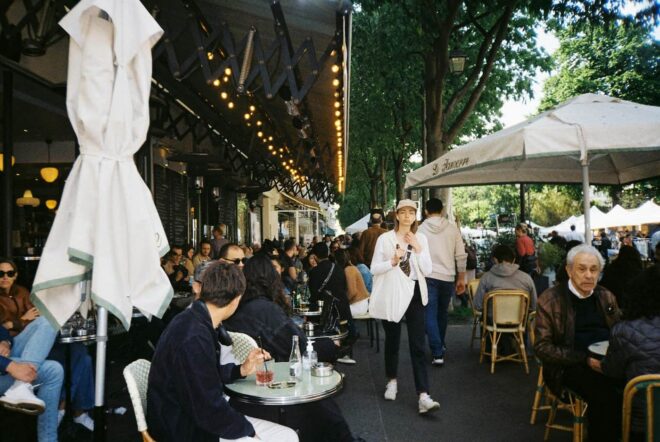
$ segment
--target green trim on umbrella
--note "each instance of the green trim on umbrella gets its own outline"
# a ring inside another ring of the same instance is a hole
[[[89,254],[73,248],[69,247],[67,250],[67,254],[69,255],[69,261],[73,262],[80,265],[91,268],[94,262],[94,257]]]
[[[174,293],[174,291],[172,287],[170,285],[167,295],[164,300],[157,313],[156,314],[157,317],[162,318],[167,309],[168,309],[173,297]]]
[[[107,302],[106,300],[98,298],[98,297],[93,291],[91,294],[91,298],[97,306],[100,306],[105,308],[121,322],[125,330],[128,331],[130,327],[130,319],[125,317],[113,304]],[[107,329],[106,334],[107,336]]]
[[[32,294],[31,299],[37,292],[45,290],[50,288],[62,286],[67,285],[72,285],[84,281],[91,279],[91,268],[82,274],[55,279],[45,281],[40,283],[33,286],[31,294]]]

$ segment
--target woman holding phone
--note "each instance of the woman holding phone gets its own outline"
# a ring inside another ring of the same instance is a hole
[[[428,301],[427,289],[424,276],[431,273],[432,265],[427,238],[423,234],[417,233],[416,204],[413,200],[400,200],[396,209],[396,220],[394,230],[381,235],[377,240],[371,266],[374,279],[373,291],[370,303],[370,315],[384,319],[382,323],[385,331],[385,368],[388,381],[384,395],[385,400],[395,400],[398,391],[397,378],[399,351],[401,331],[401,320],[405,315],[408,331],[408,337],[415,385],[418,396],[418,410],[420,414],[439,409],[439,404],[429,396],[429,384],[425,360],[425,314],[424,307]],[[392,307],[392,299],[396,299],[397,307]],[[387,311],[385,315],[377,313]],[[398,279],[398,283],[391,282]]]

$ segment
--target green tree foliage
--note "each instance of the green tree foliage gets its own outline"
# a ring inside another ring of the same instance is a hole
[[[633,21],[621,19],[616,23],[594,25],[581,23],[561,29],[554,26],[560,41],[560,46],[554,56],[558,73],[547,80],[544,86],[544,96],[540,105],[540,111],[546,110],[574,96],[585,93],[600,93],[644,104],[660,106],[660,43],[652,37],[652,26],[640,20]],[[621,204],[627,207],[635,207],[649,198],[657,198],[660,193],[660,182],[658,178],[627,186],[597,186],[597,188],[607,191],[612,199],[612,205]],[[581,198],[581,192],[578,188],[577,198]]]
[[[547,80],[544,86],[544,95],[540,105],[540,111],[546,110],[574,96],[584,93],[602,93],[623,99],[651,105],[660,105],[660,42],[653,40],[650,27],[637,23],[629,23],[624,22],[616,26],[571,26],[557,32],[560,42],[560,46],[554,55],[559,72]]]

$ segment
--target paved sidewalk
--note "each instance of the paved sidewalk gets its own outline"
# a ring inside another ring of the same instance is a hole
[[[495,374],[490,374],[488,363],[479,364],[478,341],[471,351],[469,345],[471,329],[469,324],[448,326],[448,349],[444,368],[428,365],[432,397],[441,403],[440,411],[427,416],[419,416],[417,412],[417,399],[414,388],[406,334],[402,336],[397,399],[393,402],[385,401],[382,396],[385,385],[383,352],[375,353],[375,348],[369,348],[368,339],[364,335],[357,343],[354,356],[358,363],[353,366],[339,365],[338,369],[346,374],[346,389],[337,400],[352,428],[356,434],[370,441],[542,441],[546,413],[540,413],[535,426],[529,424],[531,405],[538,373],[538,366],[533,362],[528,376],[520,365],[509,361],[496,364]],[[551,435],[551,441],[570,441],[570,433],[554,431]],[[360,327],[360,332],[364,334],[364,327]],[[381,329],[381,340],[385,336]]]
[[[530,410],[539,368],[532,361],[530,374],[526,375],[520,364],[509,362],[497,363],[495,374],[490,375],[488,363],[478,364],[478,342],[473,349],[469,348],[471,327],[467,324],[450,325],[448,331],[448,348],[445,367],[439,368],[428,365],[432,397],[440,402],[442,409],[428,416],[418,416],[408,348],[406,326],[403,327],[399,373],[399,392],[396,402],[387,402],[381,397],[385,387],[383,349],[384,333],[381,328],[381,353],[370,347],[364,324],[359,322],[358,327],[362,336],[353,348],[357,364],[352,366],[338,364],[338,369],[346,374],[345,387],[336,399],[355,434],[370,442],[479,441],[542,441],[546,412],[540,413],[537,424],[533,426],[529,424]],[[136,428],[132,407],[121,372],[129,359],[127,348],[131,342],[117,339],[111,342],[108,368],[107,403],[110,408],[126,407],[125,415],[107,414],[107,441],[137,442],[141,440]],[[0,434],[0,441],[16,441],[31,440],[33,432],[18,431],[9,433],[3,430]],[[73,434],[61,436],[60,441],[92,441],[91,433],[75,427]],[[553,431],[550,441],[571,441],[570,433]],[[23,418],[23,427],[33,427],[35,422],[33,417],[28,424]],[[568,423],[565,415],[561,420]],[[11,414],[4,417],[12,419]]]

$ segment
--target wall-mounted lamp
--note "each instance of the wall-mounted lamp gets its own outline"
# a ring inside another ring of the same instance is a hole
[[[4,156],[1,152],[0,154],[0,172],[3,172],[4,168]],[[11,158],[11,161],[12,167],[15,163],[15,158],[13,155]]]

